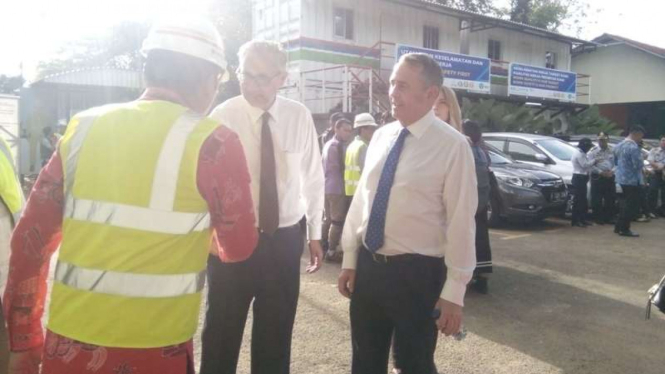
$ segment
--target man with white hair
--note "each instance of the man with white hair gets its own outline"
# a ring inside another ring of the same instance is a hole
[[[235,374],[249,306],[253,303],[252,352],[252,374],[274,373],[288,374],[290,370],[290,356],[292,333],[296,313],[300,283],[300,260],[303,250],[304,238],[301,220],[306,217],[310,262],[306,272],[312,273],[318,270],[322,262],[323,251],[320,243],[324,200],[324,178],[316,131],[311,114],[307,108],[300,103],[278,96],[277,92],[287,79],[286,54],[275,42],[253,41],[242,46],[239,52],[240,65],[238,73],[242,95],[229,100],[214,110],[211,117],[231,126],[238,135],[245,151],[252,181],[251,188],[258,220],[259,243],[253,255],[247,262],[240,264],[223,263],[212,255],[208,262],[208,306],[202,338],[202,374]]]

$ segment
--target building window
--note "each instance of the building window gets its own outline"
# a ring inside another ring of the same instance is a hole
[[[334,28],[334,36],[342,38],[349,40],[353,40],[354,36],[354,15],[353,10],[344,8],[334,8],[334,18],[333,22]]]
[[[556,69],[556,54],[555,52],[547,51],[545,55],[545,67],[551,69]]]
[[[439,50],[439,29],[436,27],[424,26],[423,33],[423,47],[426,48]]]
[[[489,39],[488,44],[488,58],[494,60],[500,60],[502,59],[501,52],[501,42],[494,40]]]

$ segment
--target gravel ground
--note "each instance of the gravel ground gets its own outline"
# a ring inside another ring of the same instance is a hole
[[[534,226],[514,225],[491,231],[495,268],[490,280],[490,292],[487,296],[469,292],[466,300],[465,323],[469,333],[462,343],[449,338],[440,338],[436,354],[436,360],[440,373],[571,374],[661,374],[665,365],[662,347],[665,335],[665,315],[655,310],[651,321],[644,321],[646,290],[665,274],[665,248],[663,244],[665,218],[648,223],[635,225],[633,229],[643,235],[638,239],[621,238],[612,233],[612,226],[596,226],[585,229],[571,228],[565,221],[551,220]],[[351,350],[347,300],[338,294],[336,287],[339,265],[326,265],[317,274],[308,275],[303,272],[308,257],[304,255],[301,292],[292,348],[292,374],[350,373]],[[250,315],[237,373],[249,373]],[[195,338],[197,359],[200,353],[199,334]]]

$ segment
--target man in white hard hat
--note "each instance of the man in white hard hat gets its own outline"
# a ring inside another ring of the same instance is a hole
[[[206,20],[179,21],[155,25],[144,43],[146,91],[138,101],[95,108],[76,115],[46,168],[41,173],[12,239],[11,273],[4,301],[11,343],[10,374],[37,374],[42,360],[42,374],[103,373],[137,373],[194,374],[192,340],[197,327],[201,295],[205,279],[205,264],[211,247],[223,262],[241,262],[252,254],[257,237],[244,152],[235,132],[206,117],[226,68],[221,38],[212,24]],[[48,329],[44,338],[41,324],[50,256],[60,245],[60,250],[51,297]]]
[[[237,133],[244,147],[252,180],[252,191],[260,236],[259,243],[252,257],[242,264],[226,264],[211,256],[208,265],[208,304],[205,327],[202,336],[202,374],[235,374],[249,307],[253,302],[252,353],[252,374],[276,373],[289,374],[291,341],[299,294],[300,278],[300,261],[305,241],[301,221],[306,215],[308,247],[310,255],[309,273],[317,271],[321,265],[323,253],[320,243],[324,196],[324,180],[316,133],[311,113],[303,104],[276,95],[287,78],[286,66],[287,56],[276,42],[252,41],[242,46],[239,52],[240,65],[238,73],[242,95],[227,101],[213,111],[211,117],[231,126]]]
[[[378,126],[373,116],[369,113],[362,113],[355,116],[354,128],[357,132],[357,135],[353,142],[349,145],[346,151],[344,181],[345,179],[345,192],[347,197],[351,199],[355,193],[364,167],[366,153],[369,144]]]

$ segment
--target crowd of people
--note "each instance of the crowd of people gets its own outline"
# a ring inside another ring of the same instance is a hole
[[[615,233],[621,236],[635,238],[640,236],[631,230],[631,221],[647,222],[664,216],[665,186],[663,171],[665,167],[665,137],[661,138],[659,146],[650,150],[645,157],[643,151],[644,145],[643,138],[646,130],[640,126],[633,126],[625,139],[610,149],[608,134],[600,133],[595,147],[590,137],[581,139],[578,144],[578,150],[572,159],[574,173],[572,181],[574,198],[571,225],[577,227],[586,227],[590,225],[587,186],[590,180],[591,190],[591,219],[597,225],[615,224]],[[617,188],[624,198],[617,200]]]
[[[247,317],[252,307],[251,372],[255,374],[289,374],[292,337],[300,289],[300,260],[306,248],[310,256],[307,273],[316,273],[325,261],[341,264],[337,290],[350,300],[352,367],[353,374],[386,373],[392,347],[395,373],[435,374],[434,353],[439,335],[454,336],[463,330],[463,307],[468,284],[481,293],[488,293],[487,273],[493,272],[486,206],[490,195],[490,160],[478,122],[464,121],[454,91],[443,85],[443,73],[435,59],[421,53],[403,55],[391,71],[390,88],[391,112],[377,120],[369,113],[332,113],[328,129],[318,138],[311,113],[303,104],[277,95],[287,78],[287,55],[275,42],[251,41],[240,48],[238,76],[242,93],[211,110],[219,87],[229,77],[221,37],[210,21],[183,20],[155,25],[144,42],[146,90],[137,101],[90,109],[74,116],[41,173],[25,205],[12,169],[1,168],[0,236],[7,240],[13,225],[10,263],[0,273],[8,279],[2,302],[9,338],[9,348],[0,348],[0,366],[11,374],[130,373],[194,374],[193,341],[206,279],[208,283],[200,374],[236,374]],[[627,198],[616,225],[618,234],[630,233],[630,220],[639,201],[643,175],[635,171],[642,129],[634,128],[628,139],[614,150],[616,168],[604,142],[587,157],[591,141],[581,142],[576,162],[574,226],[585,225],[586,178],[592,173],[593,206],[608,213],[614,204],[609,186],[615,174]],[[661,180],[651,182],[649,201],[656,201],[663,188],[664,150],[648,158]],[[60,249],[50,299],[48,328],[42,327],[50,259]],[[3,232],[2,217],[9,222]]]

